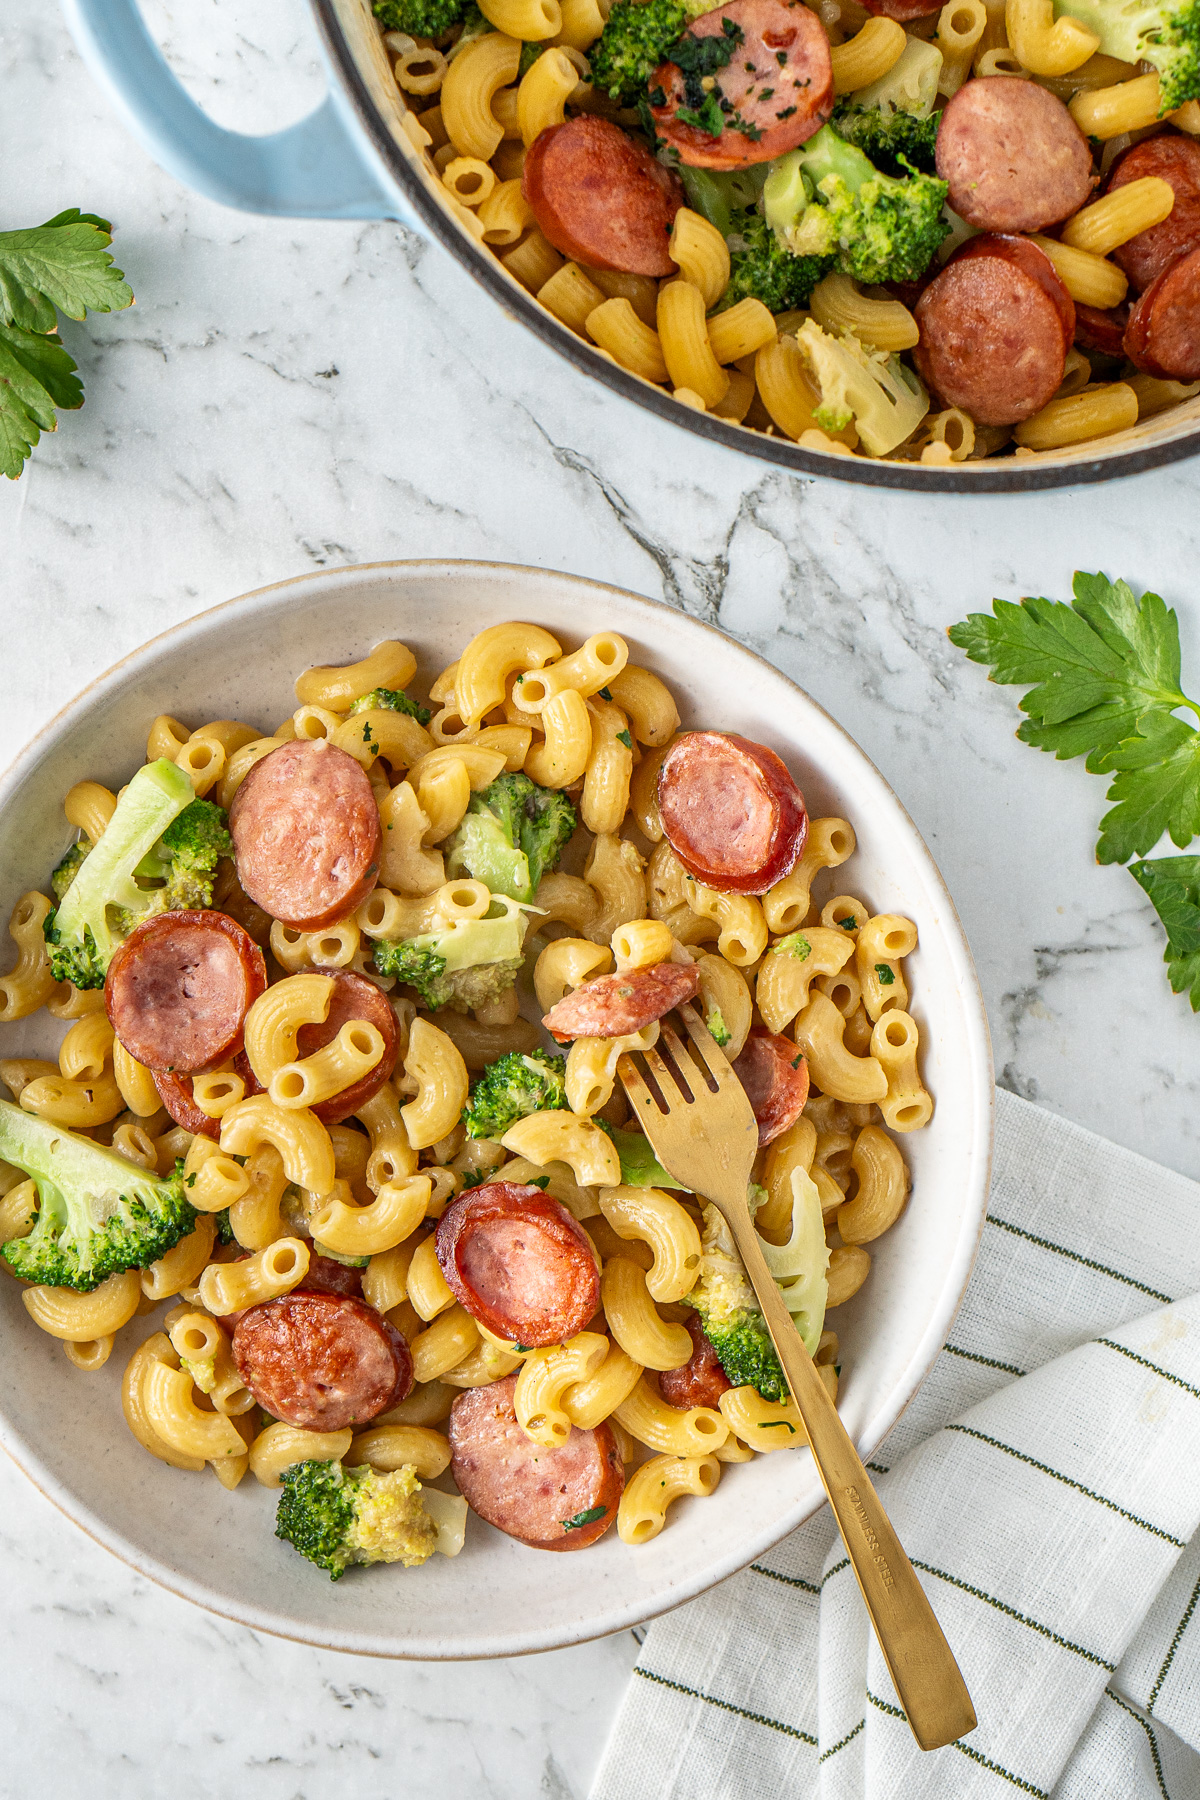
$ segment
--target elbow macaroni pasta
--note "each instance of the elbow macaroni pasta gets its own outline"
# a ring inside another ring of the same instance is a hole
[[[0,982],[0,1021],[41,1008],[67,1026],[55,1060],[25,1055],[0,1059],[0,1074],[23,1109],[96,1134],[134,1167],[169,1173],[180,1159],[195,1222],[154,1264],[110,1276],[91,1293],[28,1285],[21,1299],[31,1319],[83,1373],[102,1369],[130,1321],[169,1301],[163,1325],[126,1359],[121,1406],[136,1441],[170,1467],[274,1487],[301,1460],[440,1478],[451,1460],[444,1427],[455,1393],[511,1378],[519,1430],[545,1453],[606,1424],[630,1473],[615,1519],[625,1543],[647,1543],[663,1529],[676,1498],[712,1494],[723,1465],[806,1442],[796,1408],[735,1387],[714,1407],[667,1406],[657,1380],[694,1357],[686,1306],[706,1266],[696,1199],[648,1184],[615,1070],[622,1052],[651,1048],[661,1028],[575,1040],[565,1054],[565,1104],[521,1117],[494,1140],[466,1136],[469,1072],[539,1047],[527,988],[503,987],[461,1014],[373,968],[376,945],[465,930],[516,905],[440,849],[476,795],[507,771],[571,793],[582,818],[561,866],[543,871],[530,910],[528,971],[542,1013],[598,975],[695,962],[700,1012],[727,1056],[736,1060],[755,1025],[793,1034],[811,1079],[808,1106],[759,1156],[755,1218],[767,1257],[835,1401],[837,1341],[818,1311],[847,1303],[869,1277],[873,1243],[902,1217],[911,1181],[898,1139],[932,1116],[910,998],[915,922],[818,887],[855,852],[854,829],[840,817],[814,818],[795,868],[760,897],[723,892],[692,878],[664,838],[655,783],[682,721],[667,681],[630,660],[626,639],[602,628],[573,650],[538,625],[516,622],[480,631],[433,684],[431,726],[390,708],[350,709],[378,689],[403,689],[417,671],[411,650],[391,639],[357,663],[309,670],[296,682],[297,707],[270,737],[234,719],[190,729],[165,714],[152,723],[148,744],[226,806],[254,761],[292,738],[330,741],[364,767],[380,809],[382,878],[350,916],[313,932],[261,917],[230,870],[213,895],[271,944],[270,981],[244,1019],[245,1064],[231,1060],[186,1077],[194,1133],[167,1116],[153,1075],[117,1041],[100,992],[53,983],[41,931],[51,901],[30,892],[12,914],[18,967]],[[494,0],[506,23],[452,57],[408,39],[391,45],[406,84],[441,81],[443,173],[500,240],[537,247],[515,173],[501,181],[469,134],[526,130],[534,101],[556,117],[603,22],[604,0],[561,0]],[[409,1340],[415,1385],[408,1397],[359,1427],[310,1432],[280,1421],[254,1431],[258,1403],[233,1359],[231,1323],[247,1309],[300,1288],[318,1256],[361,1266],[363,1300]],[[435,1222],[462,1191],[483,1181],[538,1185],[587,1228],[600,1276],[600,1312],[566,1343],[531,1348],[493,1336],[458,1302],[438,1262]],[[677,275],[664,283],[544,259],[546,302],[602,343],[605,317],[652,346],[672,382],[713,407],[747,375],[735,363],[779,350],[777,321],[757,300],[708,316],[728,282],[729,248],[708,221],[684,207],[671,228]],[[1164,203],[1132,187],[1122,207],[1089,206],[1052,245],[1078,287]],[[830,276],[813,292],[813,314],[882,351],[910,343],[911,314]],[[378,982],[396,1016],[397,1062],[382,1072],[386,1035],[370,1019],[349,1017],[320,1049],[300,1054],[301,1031],[328,1024],[338,970]],[[0,1168],[0,1246],[36,1225],[39,1189],[17,1169]],[[66,797],[67,818],[94,843],[118,804],[111,790],[83,781]],[[896,49],[894,22],[877,18],[844,47],[843,72]],[[465,1501],[425,1489],[441,1551],[463,1545]],[[980,0],[946,6],[938,35],[971,36]],[[328,1127],[321,1113],[386,1072],[372,1097]],[[563,31],[516,86],[519,41],[541,42]],[[1141,378],[1131,403],[1149,412],[1177,395]],[[970,453],[971,421],[957,431],[928,439]],[[1097,389],[1064,387],[1053,404],[1094,403]]]

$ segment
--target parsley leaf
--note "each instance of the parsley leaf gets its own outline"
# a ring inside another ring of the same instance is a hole
[[[606,1506],[598,1505],[581,1512],[569,1519],[561,1521],[565,1532],[587,1526],[603,1517],[608,1510]]]
[[[1177,617],[1157,595],[1146,593],[1139,603],[1126,582],[1077,571],[1073,584],[1075,599],[1070,605],[1032,597],[1017,604],[995,600],[992,617],[977,613],[950,629],[949,638],[974,661],[992,665],[991,679],[1002,684],[1034,683],[1020,704],[1029,717],[1017,736],[1063,760],[1086,753],[1091,773],[1103,768],[1101,757],[1135,732],[1140,718],[1154,708],[1170,711],[1190,703],[1180,691],[1180,656]]]
[[[875,971],[877,978],[882,986],[894,985],[895,975],[893,968],[888,963],[880,963],[875,965]]]
[[[1132,863],[1129,871],[1150,899],[1167,933],[1167,946],[1164,957],[1172,990],[1177,993],[1188,993],[1193,1011],[1200,1011],[1200,856],[1185,856]]]
[[[82,320],[87,311],[114,311],[132,304],[134,296],[106,250],[112,236],[107,221],[72,208],[37,228],[0,232],[0,472],[15,480],[43,431],[57,428],[56,406],[73,411],[83,404],[83,387],[76,377],[76,366],[57,334],[57,310]]]
[[[992,617],[978,613],[950,629],[950,638],[973,660],[992,665],[992,680],[1010,684],[1033,683],[1020,705],[1028,715],[1017,737],[1066,760],[1084,754],[1089,772],[1116,774],[1107,796],[1115,805],[1103,818],[1096,856],[1101,863],[1121,862],[1150,850],[1165,831],[1182,848],[1200,829],[1200,731],[1176,716],[1182,706],[1200,716],[1200,707],[1181,692],[1178,618],[1155,593],[1137,599],[1126,582],[1077,572],[1071,605],[1030,597],[1017,604],[994,601]]]

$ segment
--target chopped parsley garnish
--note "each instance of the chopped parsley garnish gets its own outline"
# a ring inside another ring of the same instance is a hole
[[[714,90],[706,94],[702,105],[697,108],[681,106],[676,111],[676,120],[705,131],[714,138],[720,137],[724,131],[725,121],[720,102]]]
[[[857,928],[857,921],[855,915],[849,915],[838,922],[843,930],[853,930]]]
[[[617,735],[617,739],[626,747],[632,749],[632,741],[630,733],[627,729],[623,729]]]
[[[592,1508],[582,1511],[570,1519],[562,1521],[564,1531],[569,1531],[587,1526],[603,1517],[607,1512],[607,1506],[599,1505]]]
[[[890,965],[885,963],[875,964],[875,973],[881,985],[890,986],[894,984],[895,974]]]

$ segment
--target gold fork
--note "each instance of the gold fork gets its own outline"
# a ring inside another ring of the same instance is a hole
[[[616,1065],[629,1099],[660,1162],[684,1187],[714,1204],[727,1222],[764,1315],[896,1691],[920,1748],[927,1751],[950,1743],[975,1727],[977,1718],[960,1671],[928,1601],[768,1269],[748,1207],[747,1190],[758,1145],[757,1125],[745,1090],[692,1005],[678,1008],[697,1055],[689,1058],[677,1032],[664,1020],[658,1048],[642,1052],[658,1093],[654,1093],[628,1052]]]

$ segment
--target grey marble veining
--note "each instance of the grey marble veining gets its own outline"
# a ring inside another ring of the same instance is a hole
[[[0,229],[79,205],[114,218],[118,257],[139,296],[134,310],[64,330],[86,380],[88,405],[41,445],[20,484],[0,483],[0,601],[6,668],[0,763],[93,674],[168,625],[243,590],[315,567],[404,556],[451,555],[533,563],[594,576],[671,601],[735,634],[785,669],[847,726],[892,782],[936,854],[965,922],[984,986],[1001,1080],[1020,1093],[1193,1175],[1200,1174],[1200,1023],[1166,989],[1158,927],[1130,876],[1091,860],[1104,784],[1015,743],[1016,703],[948,645],[945,626],[995,595],[1066,594],[1074,566],[1101,567],[1162,592],[1179,608],[1192,686],[1200,685],[1200,610],[1193,592],[1200,463],[1113,486],[1021,498],[923,499],[797,479],[687,437],[593,388],[497,308],[445,254],[395,226],[262,221],[229,213],[178,189],[121,130],[75,56],[56,10],[41,0],[9,0],[0,11]],[[66,1524],[7,1463],[0,1463],[1,1650],[7,1713],[0,1749],[0,1795],[103,1799],[248,1793],[266,1800],[477,1795],[582,1800],[635,1646],[630,1636],[516,1663],[438,1667],[368,1662],[265,1639],[210,1617],[144,1583]],[[266,131],[301,115],[319,97],[323,76],[302,0],[267,8],[236,0],[185,7],[155,0],[146,10],[178,73],[222,123]]]

